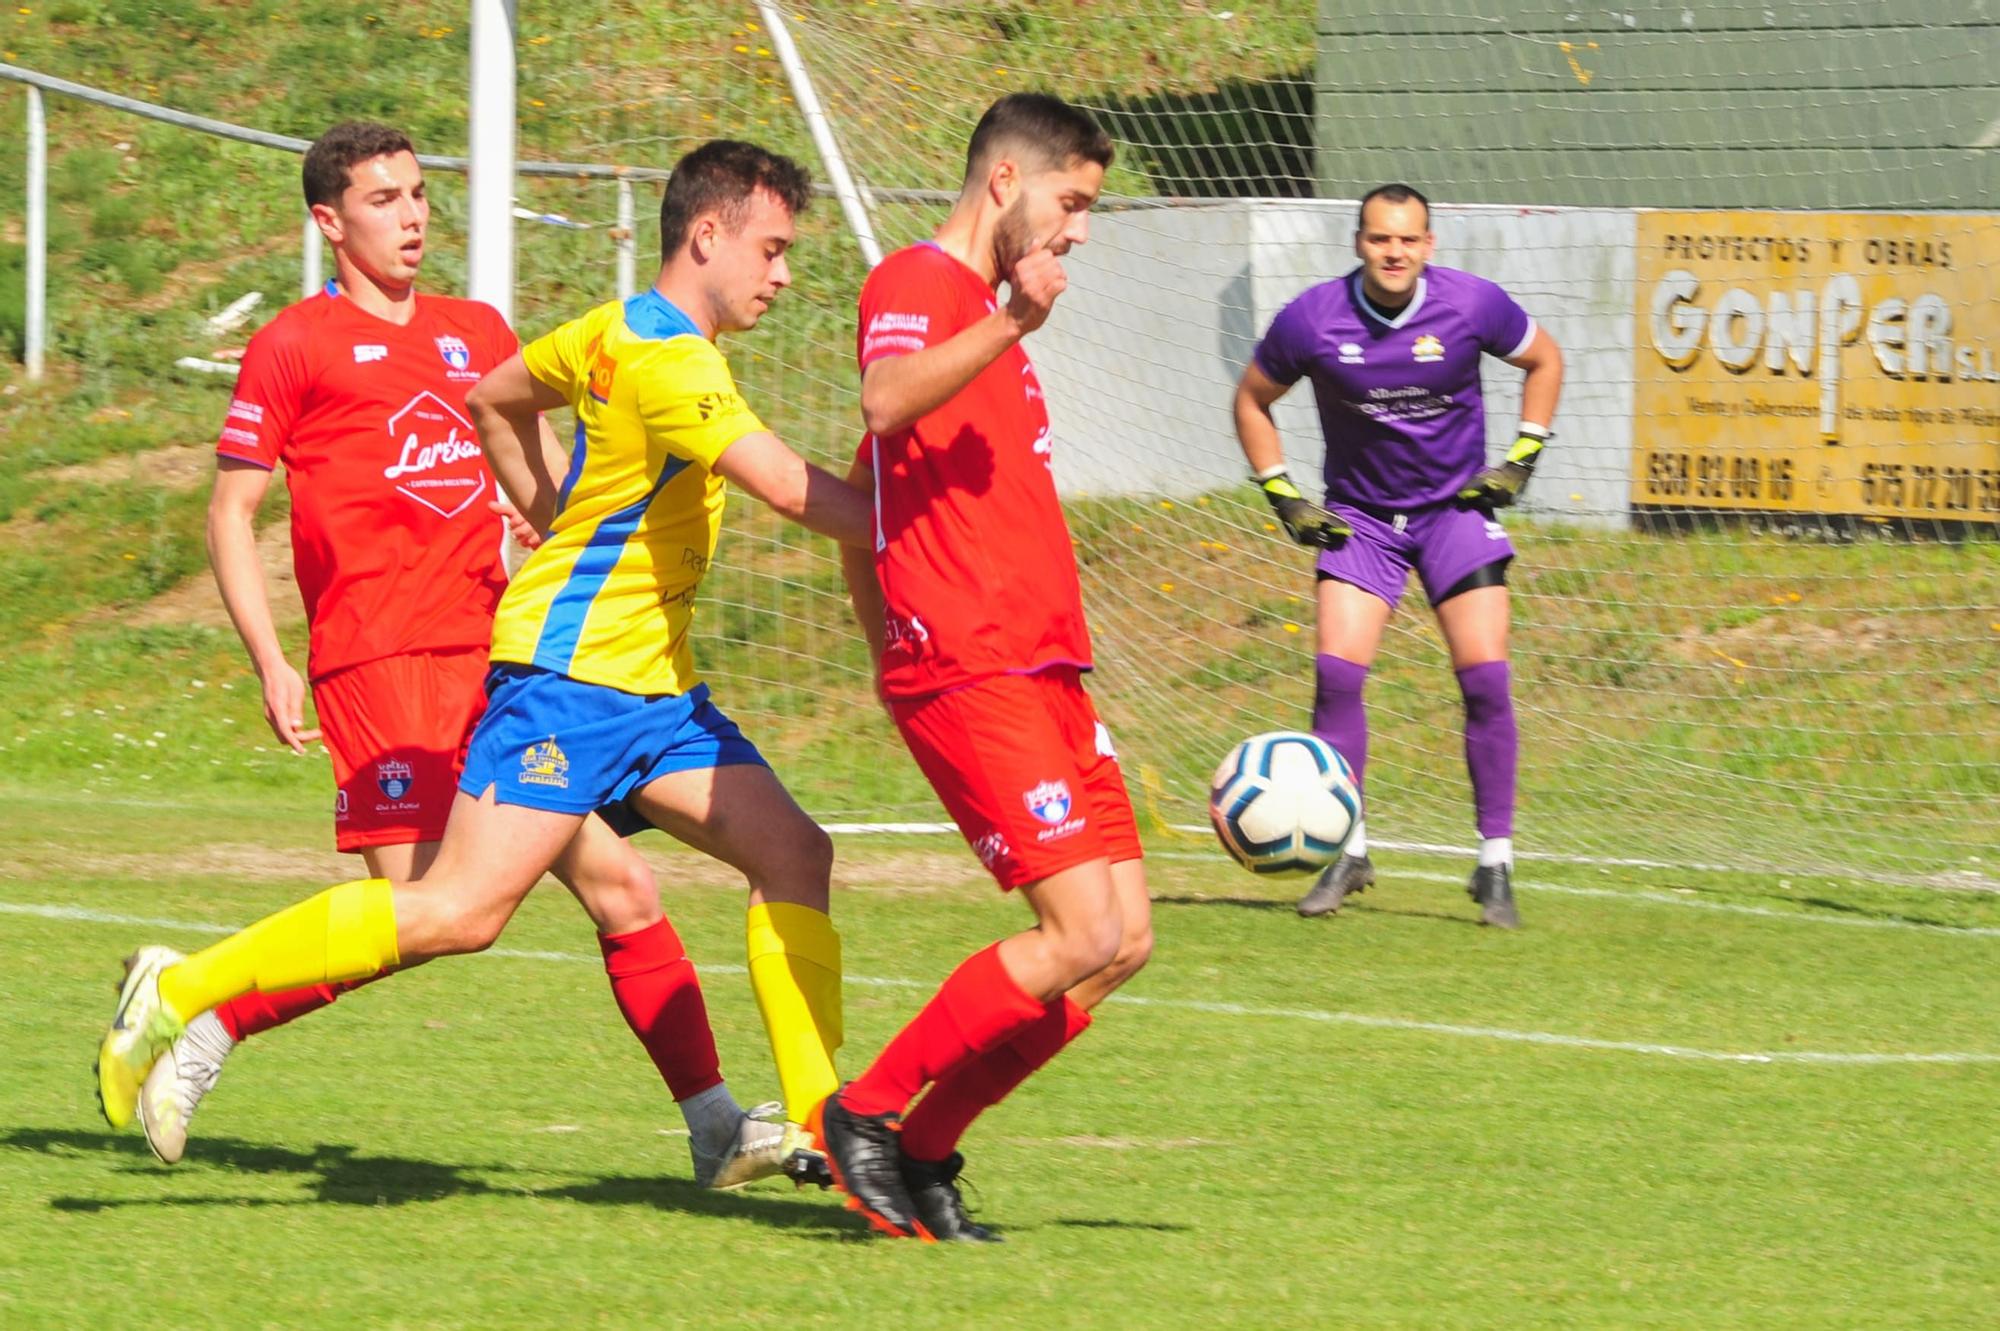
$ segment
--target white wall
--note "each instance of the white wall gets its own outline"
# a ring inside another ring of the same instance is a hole
[[[1230,395],[1255,342],[1276,312],[1304,287],[1351,268],[1352,202],[1242,201],[1107,213],[1093,219],[1092,241],[1067,261],[1072,286],[1030,348],[1047,390],[1057,438],[1056,475],[1065,494],[1185,495],[1244,481],[1245,469],[1230,420]],[[1633,387],[1635,214],[1628,210],[1524,210],[1439,207],[1435,217],[1439,263],[1479,273],[1505,285],[1565,349],[1569,367],[1557,437],[1529,493],[1529,511],[1606,523],[1624,522],[1629,500]],[[1299,473],[1316,473],[1322,449],[1308,385],[1279,403],[1277,418]],[[1517,418],[1519,371],[1488,361],[1489,441],[1496,453],[1510,443]]]

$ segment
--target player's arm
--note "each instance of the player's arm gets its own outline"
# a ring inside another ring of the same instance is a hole
[[[273,620],[254,528],[254,517],[269,487],[271,470],[256,463],[225,457],[220,458],[208,512],[206,532],[210,560],[224,605],[244,644],[261,683],[266,720],[278,739],[302,755],[308,742],[319,738],[319,731],[305,729],[303,717],[306,688],[302,678],[286,659]]]
[[[1564,369],[1562,351],[1545,330],[1538,327],[1532,339],[1519,355],[1504,358],[1508,364],[1524,370],[1521,417],[1516,440],[1500,464],[1482,470],[1458,495],[1463,502],[1498,507],[1510,506],[1525,489],[1539,456],[1553,435],[1551,427],[1559,398]]]
[[[757,430],[735,439],[717,457],[711,469],[787,518],[848,546],[869,547],[872,543],[872,492],[858,489],[805,460],[768,430]]]
[[[1352,535],[1351,528],[1339,518],[1307,500],[1290,479],[1272,407],[1290,388],[1274,380],[1253,359],[1242,374],[1234,398],[1234,416],[1238,439],[1254,478],[1291,538],[1299,544],[1327,548]]]
[[[480,380],[467,396],[468,411],[487,461],[500,486],[535,532],[547,532],[556,517],[561,478],[569,461],[542,418],[543,413],[569,405],[564,392],[537,379],[527,368],[521,354],[516,353]]]
[[[1067,282],[1060,260],[1039,244],[1018,261],[1009,275],[1010,301],[934,347],[869,362],[862,375],[861,408],[866,429],[879,436],[899,432],[951,399],[1003,353],[1044,323]]]
[[[852,605],[868,646],[871,659],[878,668],[885,645],[886,629],[886,608],[874,565],[873,552],[869,546],[844,544],[840,548],[841,567]],[[847,484],[872,496],[874,484],[873,470],[857,456],[847,476]]]

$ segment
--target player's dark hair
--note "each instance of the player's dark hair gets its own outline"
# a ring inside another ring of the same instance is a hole
[[[415,151],[411,141],[402,131],[375,122],[349,121],[334,125],[318,137],[305,152],[302,167],[303,192],[308,205],[336,205],[351,182],[350,171],[353,166],[379,156]]]
[[[1390,183],[1375,187],[1362,197],[1357,214],[1357,231],[1361,228],[1367,205],[1378,198],[1392,204],[1416,202],[1423,206],[1426,231],[1430,226],[1430,204],[1426,196],[1412,186],[1402,183]]]
[[[673,168],[663,196],[659,215],[662,259],[670,258],[686,243],[693,221],[704,213],[719,210],[725,227],[733,233],[745,222],[753,195],[761,188],[776,197],[794,216],[804,212],[811,202],[812,182],[808,170],[793,160],[747,142],[715,139],[686,154]]]
[[[1114,142],[1086,110],[1047,94],[1027,92],[1007,95],[988,108],[974,129],[967,149],[966,176],[968,182],[1002,145],[1031,154],[1044,164],[1061,170],[1086,161],[1108,168],[1114,156]]]

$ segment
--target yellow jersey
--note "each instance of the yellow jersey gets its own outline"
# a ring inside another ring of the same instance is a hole
[[[522,348],[528,372],[567,397],[576,413],[576,431],[552,529],[510,582],[496,612],[491,660],[529,665],[593,684],[645,695],[684,693],[698,684],[688,640],[695,591],[715,549],[726,488],[712,464],[732,442],[766,428],[740,397],[721,352],[679,308],[651,289],[623,302],[607,303]]]

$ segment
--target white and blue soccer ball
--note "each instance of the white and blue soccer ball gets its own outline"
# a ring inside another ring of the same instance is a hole
[[[1280,731],[1256,735],[1240,743],[1216,769],[1210,788],[1210,817],[1222,846],[1238,863],[1258,874],[1315,872],[1336,861],[1362,819],[1361,796],[1348,763],[1330,744],[1310,733]]]

